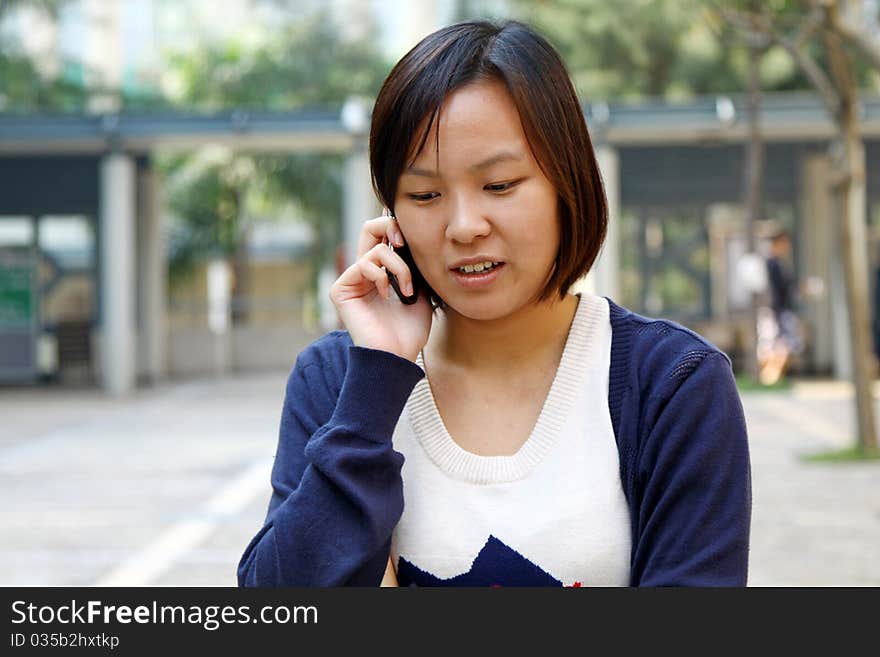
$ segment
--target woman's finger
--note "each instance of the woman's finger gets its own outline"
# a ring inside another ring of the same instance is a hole
[[[382,295],[382,289],[389,286],[382,279],[387,277],[382,269],[374,264],[359,259],[343,272],[330,288],[329,295],[334,303],[351,298],[352,296],[361,297],[375,289]]]
[[[360,258],[357,263],[361,276],[365,279],[373,282],[382,297],[389,300],[389,288],[390,284],[388,280],[386,272],[374,262],[367,258]]]
[[[378,266],[383,267],[389,272],[395,275],[404,294],[408,296],[412,293],[412,275],[407,265],[400,256],[400,255],[394,252],[385,244],[379,244],[368,252],[365,257]]]
[[[402,246],[402,240],[396,220],[392,217],[382,216],[365,221],[359,237],[358,252],[358,259],[366,253],[373,247],[386,241],[395,244],[395,246]]]
[[[404,245],[404,241],[403,236],[396,218],[394,217],[390,217],[391,221],[388,222],[386,234],[388,242],[396,247],[400,247]]]
[[[334,285],[338,290],[344,287],[353,286],[359,287],[366,281],[372,283],[383,298],[390,299],[390,283],[387,273],[389,271],[396,276],[405,294],[411,294],[406,287],[412,280],[409,270],[405,262],[385,244],[376,245],[343,272]]]

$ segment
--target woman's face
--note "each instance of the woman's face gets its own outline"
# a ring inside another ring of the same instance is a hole
[[[541,170],[530,149],[517,109],[502,82],[483,81],[462,86],[447,97],[418,159],[401,174],[395,200],[395,214],[419,271],[452,311],[473,319],[496,319],[512,313],[533,301],[549,279],[559,244],[560,234],[556,191]],[[461,274],[456,265],[472,258],[503,263],[487,273]]]

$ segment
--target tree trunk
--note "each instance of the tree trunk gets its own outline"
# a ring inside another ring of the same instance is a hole
[[[250,235],[250,226],[246,224],[244,199],[246,195],[238,184],[235,191],[236,220],[233,229],[235,243],[231,261],[231,266],[233,274],[233,281],[231,299],[231,319],[233,326],[245,325],[248,320],[251,302],[250,259],[249,249]]]
[[[876,427],[872,388],[876,365],[870,338],[867,255],[865,228],[866,220],[865,155],[859,127],[857,86],[851,64],[841,46],[837,2],[830,2],[827,8],[827,19],[824,35],[833,79],[841,100],[841,108],[836,120],[841,155],[833,164],[837,169],[834,192],[838,203],[841,246],[850,332],[853,379],[856,396],[858,431],[858,444],[864,454],[874,453],[877,449]]]
[[[846,289],[850,332],[853,380],[856,394],[859,445],[863,453],[867,454],[877,450],[876,428],[872,389],[876,366],[872,350],[868,312],[869,298],[867,286],[868,276],[865,234],[865,211],[864,148],[856,125],[858,119],[854,116],[842,125],[844,144],[844,157],[850,171],[837,191],[839,197],[841,248]]]

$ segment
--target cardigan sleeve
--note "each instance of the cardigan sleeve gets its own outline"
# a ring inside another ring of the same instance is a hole
[[[708,352],[692,370],[686,358],[672,369],[671,381],[686,370],[690,371],[679,384],[667,385],[665,393],[649,400],[647,418],[654,418],[646,427],[638,459],[637,475],[641,492],[631,574],[634,586],[745,586],[747,581],[751,507],[751,473],[746,422],[730,364],[723,352]]]
[[[276,454],[271,476],[272,495],[263,527],[250,542],[240,560],[237,572],[239,586],[306,586],[379,585],[384,574],[393,530],[403,512],[402,473],[403,455],[392,449],[392,433],[406,401],[423,372],[416,364],[388,352],[349,345],[348,364],[337,396],[324,365],[298,358],[287,384]]]

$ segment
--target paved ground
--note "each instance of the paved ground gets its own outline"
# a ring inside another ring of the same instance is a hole
[[[274,454],[285,372],[167,385],[143,391],[123,401],[109,401],[96,392],[0,388],[0,565],[0,585],[235,585],[235,568],[243,549],[261,524],[269,497],[269,468]],[[880,586],[880,462],[861,464],[805,464],[799,455],[848,445],[853,438],[853,402],[848,385],[828,382],[797,385],[789,391],[743,394],[751,441],[754,498],[750,585]]]

